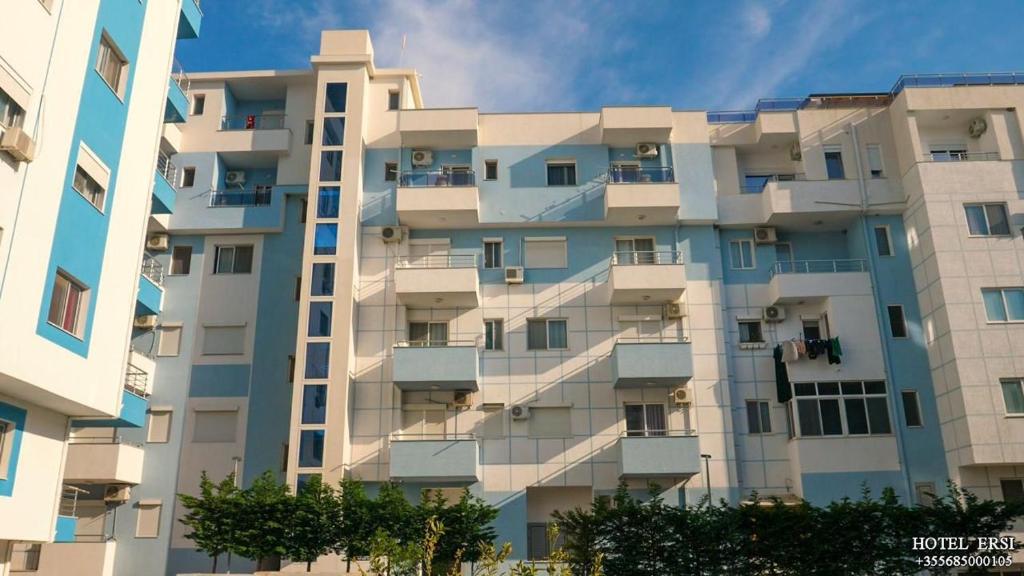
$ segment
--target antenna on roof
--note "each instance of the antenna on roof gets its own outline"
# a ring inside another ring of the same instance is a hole
[[[405,50],[407,45],[407,35],[403,33],[402,38],[400,54],[398,63],[398,67],[401,68]]]

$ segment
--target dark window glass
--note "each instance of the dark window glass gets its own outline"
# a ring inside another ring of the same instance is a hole
[[[865,387],[865,394],[885,394],[885,381],[869,381],[864,383]]]
[[[398,110],[400,106],[400,92],[396,90],[391,90],[388,94],[388,110]]]
[[[874,397],[866,399],[871,434],[887,434],[891,432],[891,429],[886,399],[883,397]]]
[[[797,407],[798,417],[800,424],[800,434],[803,436],[821,436],[822,432],[819,414],[819,407],[817,399],[803,399],[797,401]]]
[[[308,120],[306,124],[304,143],[307,145],[312,145],[314,137],[314,123],[312,120]]]
[[[317,224],[315,229],[314,242],[314,254],[319,255],[332,255],[336,253],[337,247],[337,242],[338,224]]]
[[[192,246],[184,245],[173,247],[170,273],[173,275],[188,275],[190,272],[190,268],[192,252]]]
[[[485,163],[485,180],[497,180],[498,176],[498,160],[486,160]]]
[[[335,263],[314,263],[312,269],[311,296],[332,296],[334,288]]]
[[[342,168],[341,166],[342,160],[342,151],[323,151],[321,154],[320,175],[320,181],[329,182],[341,181]]]
[[[302,413],[301,420],[302,424],[325,424],[326,417],[327,385],[307,385],[303,387],[302,408]]]
[[[868,420],[864,400],[863,398],[845,398],[844,402],[846,413],[848,433],[852,435],[869,433]]]
[[[329,83],[326,85],[325,98],[325,113],[342,113],[346,111],[347,83]]]
[[[877,252],[879,256],[892,256],[892,248],[888,228],[883,226],[879,226],[874,228],[876,242]]]
[[[887,306],[891,335],[895,338],[905,338],[907,335],[907,329],[902,306],[896,305]]]
[[[330,187],[320,187],[318,195],[317,214],[317,218],[338,218],[340,210],[340,199],[341,191],[340,187],[334,186]]]
[[[527,320],[527,346],[528,350],[542,350],[547,349],[547,326],[545,320]]]
[[[396,181],[398,173],[398,164],[395,162],[385,162],[385,168],[384,181]]]
[[[764,342],[761,323],[760,321],[739,321],[739,337],[741,343],[760,343]]]
[[[1016,503],[1020,503],[1024,502],[1024,480],[1018,479],[1002,479],[1000,483],[1004,502]]]
[[[300,434],[299,461],[299,467],[319,467],[323,465],[323,456],[325,431],[321,430],[302,430]]]
[[[919,427],[923,425],[923,421],[921,415],[917,392],[912,390],[904,390],[901,393],[906,426],[911,427]]]
[[[182,188],[189,188],[194,186],[195,181],[196,169],[193,167],[187,167],[183,169],[182,184]]]
[[[342,146],[344,143],[345,117],[329,117],[324,119],[323,127],[322,146]]]
[[[309,310],[308,331],[308,336],[313,337],[327,337],[331,335],[332,306],[332,302],[311,302]]]
[[[192,115],[196,116],[203,115],[205,110],[205,95],[198,94],[193,96],[193,106]]]
[[[843,431],[841,418],[839,400],[835,399],[821,399],[820,406],[822,421],[822,428],[824,435],[842,435]]]
[[[322,379],[328,377],[330,344],[326,342],[313,342],[307,344],[305,374],[305,378],[310,379]]]
[[[502,251],[503,243],[499,241],[484,241],[484,269],[494,269],[502,267]]]
[[[797,396],[812,396],[816,394],[816,385],[813,383],[794,383],[794,394]]]
[[[845,174],[841,152],[837,150],[831,150],[824,153],[827,175],[828,179],[845,179]]]
[[[576,185],[576,168],[575,164],[568,164],[552,163],[547,165],[547,186],[572,186]]]

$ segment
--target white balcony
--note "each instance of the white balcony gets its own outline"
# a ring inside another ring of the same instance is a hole
[[[113,540],[95,542],[68,542],[43,544],[39,552],[38,561],[38,568],[30,573],[34,576],[66,576],[74,574],[92,576],[106,576],[114,574],[114,564],[117,542]]]
[[[411,308],[453,307],[474,308],[479,305],[479,285],[476,255],[432,255],[423,257],[402,259],[398,261],[395,271],[395,287],[396,295],[400,303]]]
[[[633,252],[617,252],[613,254],[609,274],[609,284],[612,304],[646,304],[650,305],[663,304],[678,301],[684,292],[686,283],[684,266],[678,252],[657,252],[635,251]]]
[[[835,180],[804,180],[802,174],[797,174],[793,180],[771,180],[761,185],[743,187],[744,193],[724,195],[718,198],[720,220],[723,225],[751,225],[798,226],[806,223],[806,216],[813,216],[824,223],[841,221],[860,214],[862,210],[862,198],[858,181],[853,179]],[[881,178],[864,180],[867,205],[878,212],[897,213],[903,199],[903,189],[895,181]]]
[[[871,293],[870,275],[865,261],[857,259],[838,260],[779,261],[772,267],[769,288],[770,299],[775,304],[816,302],[834,296],[853,296]]]
[[[424,342],[401,343],[393,348],[393,382],[402,391],[456,390],[478,390],[479,369],[478,350],[475,342],[464,342],[450,341],[439,344]]]
[[[397,436],[390,441],[390,479],[415,482],[458,483],[471,483],[480,481],[479,448],[476,439],[468,435],[449,435],[434,436]]]
[[[398,180],[396,209],[401,224],[415,228],[427,229],[432,228],[454,228],[476,226],[479,222],[479,193],[473,172],[414,171],[402,173]]]
[[[64,481],[73,484],[139,484],[142,479],[143,458],[144,452],[141,446],[121,441],[117,438],[74,438],[69,442],[65,466]]]
[[[666,106],[622,106],[601,108],[600,123],[602,142],[608,145],[621,147],[634,145],[640,142],[668,142],[673,126],[673,117],[671,108]]]
[[[451,108],[449,109],[411,109],[399,111],[399,129],[403,147],[446,148],[469,148],[477,146],[478,136],[478,110],[474,108]]]
[[[680,190],[671,167],[632,167],[612,166],[608,173],[605,195],[605,219],[609,224],[624,225],[662,225],[673,224],[677,221],[680,204]]]
[[[618,443],[619,459],[619,473],[621,478],[688,478],[700,473],[701,467],[699,439],[694,433],[666,431],[659,435],[621,436]]]
[[[275,157],[287,154],[290,148],[291,131],[286,125],[286,117],[282,114],[225,116],[221,120],[220,129],[214,132],[204,133],[202,142],[195,143],[186,138],[186,143],[191,149],[198,144],[202,149],[224,153],[239,153],[248,152],[265,153]],[[235,158],[233,155],[226,158]]]

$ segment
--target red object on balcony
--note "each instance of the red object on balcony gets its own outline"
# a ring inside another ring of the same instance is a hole
[[[246,124],[245,126],[247,130],[251,130],[255,128],[256,119],[256,115],[246,115]]]

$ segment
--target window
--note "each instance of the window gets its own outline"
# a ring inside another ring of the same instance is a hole
[[[337,224],[316,224],[314,235],[314,255],[331,255],[336,254],[338,226]]]
[[[192,252],[192,246],[184,245],[174,246],[172,251],[170,275],[188,275],[190,272],[190,268]]]
[[[528,523],[528,541],[527,546],[528,556],[528,560],[545,560],[549,558],[553,550],[557,550],[564,547],[564,541],[565,537],[564,533],[559,533],[552,543],[549,535],[550,525],[547,523]]]
[[[567,321],[563,319],[550,320],[546,319],[529,319],[527,323],[527,350],[561,350],[568,349],[567,338]]]
[[[419,347],[444,346],[448,346],[448,333],[449,327],[448,322],[409,322],[409,345]]]
[[[325,90],[325,113],[344,113],[346,109],[347,83],[327,83]]]
[[[319,180],[326,182],[334,182],[341,181],[342,167],[342,151],[321,151],[321,158]]]
[[[793,383],[795,408],[801,436],[873,435],[891,433],[884,382],[880,381],[842,382]]]
[[[299,302],[301,299],[302,289],[301,276],[296,276],[295,278],[294,293],[293,298],[294,296],[294,301]]]
[[[446,431],[446,422],[448,414],[443,405],[433,404],[425,404],[421,405],[403,405],[402,410],[402,432],[407,435],[428,438],[444,438]]]
[[[498,179],[498,160],[485,160],[485,180],[489,180],[493,181]]]
[[[203,355],[240,355],[244,354],[245,342],[245,326],[204,326]]]
[[[1024,479],[1001,479],[1000,482],[1001,489],[1004,502],[1015,503],[1020,503],[1024,502]]]
[[[344,143],[345,117],[329,117],[324,119],[323,123],[322,142],[322,146],[342,146]]]
[[[768,401],[756,400],[746,400],[746,406],[748,429],[748,434],[766,434],[772,432],[770,413],[770,406]]]
[[[397,181],[398,171],[398,166],[397,162],[385,162],[384,180],[387,182],[392,182]]]
[[[138,504],[137,526],[135,536],[138,538],[157,538],[159,534],[160,520],[162,508],[162,503],[158,500],[140,500]]]
[[[1024,288],[987,288],[982,290],[982,294],[988,322],[1011,322],[1024,321]]]
[[[565,238],[526,238],[524,264],[525,268],[567,268],[567,242]]]
[[[388,95],[387,105],[387,109],[390,111],[398,110],[400,107],[400,92],[397,90],[389,90]]]
[[[735,270],[749,270],[755,268],[754,251],[754,244],[752,239],[742,239],[740,240],[734,240],[730,241],[730,256],[731,268]]]
[[[331,263],[314,263],[312,268],[311,283],[311,296],[332,296],[334,292],[334,286],[335,264]]]
[[[48,322],[64,331],[81,338],[84,331],[84,324],[83,311],[87,309],[89,290],[59,269],[55,276],[51,294],[50,306],[48,314]]]
[[[879,144],[868,144],[866,147],[869,172],[872,178],[884,178],[884,168],[882,160],[881,148]]]
[[[205,95],[201,94],[193,94],[192,111],[191,115],[196,116],[203,115],[205,110]]]
[[[164,325],[159,328],[159,342],[157,355],[161,357],[171,357],[180,355],[180,349],[182,326]]]
[[[338,218],[340,210],[341,190],[339,186],[330,186],[328,187],[320,187],[318,192],[317,213],[317,218]]]
[[[72,185],[72,188],[80,194],[100,211],[104,210],[105,189],[80,166],[77,165]]]
[[[253,246],[217,246],[216,250],[214,268],[214,274],[248,274],[252,272],[253,252]]]
[[[14,437],[16,427],[14,423],[6,420],[0,420],[0,480],[6,480],[9,474],[9,470],[11,466],[11,455],[13,451]]]
[[[813,319],[801,318],[801,325],[802,335],[805,340],[817,340],[822,338],[821,323],[819,319]]]
[[[902,390],[901,397],[906,426],[911,427],[922,427],[923,423],[918,394],[916,390]]]
[[[169,442],[172,413],[171,409],[151,408],[149,412],[147,436],[147,443],[165,443]]]
[[[934,482],[921,482],[914,485],[916,503],[922,506],[931,507],[934,503],[936,495],[936,488]]]
[[[124,97],[124,90],[127,78],[127,70],[128,64],[126,59],[110,38],[105,33],[101,36],[96,67],[97,71],[108,85],[120,98]]]
[[[503,349],[503,320],[499,319],[484,320],[485,334],[485,350],[499,351]]]
[[[333,306],[331,302],[318,302],[311,302],[309,306],[309,314],[307,335],[310,337],[328,337],[331,335],[332,315],[332,310]]]
[[[824,149],[824,157],[827,176],[828,180],[841,179],[845,179],[845,174],[841,150],[841,146],[826,146]]]
[[[968,152],[966,146],[959,144],[954,144],[950,145],[942,145],[930,147],[931,159],[938,162],[961,161],[968,159]]]
[[[35,572],[39,570],[39,566],[41,550],[41,544],[35,543],[16,542],[11,546],[10,567],[10,571],[12,574],[20,572]],[[50,7],[47,2],[43,4],[49,11]]]
[[[481,426],[481,437],[485,439],[495,439],[507,437],[504,404],[485,404],[481,407],[484,413]]]
[[[309,204],[307,199],[303,198],[300,203],[299,220],[299,224],[305,224],[307,220],[307,215]]]
[[[495,240],[484,240],[483,247],[484,256],[483,261],[483,267],[486,269],[499,269],[503,267],[503,242],[500,238]]]
[[[304,145],[312,145],[314,138],[314,132],[315,126],[313,120],[307,120],[306,122],[304,136]]]
[[[298,466],[303,468],[320,467],[323,465],[323,459],[325,432],[324,430],[302,430],[300,433],[300,438],[298,460]]]
[[[194,414],[192,443],[232,443],[236,441],[238,418],[238,410],[196,410]]]
[[[657,254],[655,250],[655,242],[653,238],[617,238],[615,241],[615,256],[614,263],[617,265],[644,265],[657,263]]]
[[[1013,378],[1009,379],[1001,379],[1000,382],[1002,390],[1006,412],[1008,414],[1024,414],[1024,391],[1022,379],[1018,378]]]
[[[306,351],[305,378],[310,379],[324,379],[328,377],[329,371],[329,363],[330,343],[326,342],[311,342],[307,344]]]
[[[326,420],[327,385],[305,385],[303,389],[301,413],[301,424],[324,424]]]
[[[891,336],[894,338],[907,338],[907,329],[903,307],[900,305],[889,305],[887,307]]]
[[[890,235],[888,226],[875,226],[874,231],[877,255],[887,257],[893,255]]]
[[[576,165],[574,161],[549,161],[547,164],[547,186],[576,186]]]
[[[193,187],[195,183],[196,169],[195,167],[184,167],[182,173],[181,188],[189,188]]]
[[[295,368],[296,364],[296,360],[295,355],[288,355],[288,365],[287,369],[288,375],[288,383],[294,383]]]
[[[764,343],[761,320],[738,320],[739,340],[740,344],[751,343]]]
[[[24,119],[24,110],[4,91],[0,88],[0,125],[6,128],[21,127]]]
[[[793,251],[791,243],[787,242],[779,242],[774,245],[776,260],[778,262],[790,263],[789,269],[793,267],[791,263],[794,261]]]
[[[571,415],[571,409],[567,407],[540,407],[530,406],[530,414],[528,436],[532,438],[572,438]]]
[[[667,432],[667,425],[665,405],[659,403],[653,404],[626,404],[624,408],[626,429],[626,436],[665,436]]]
[[[1011,234],[1009,224],[1007,206],[1003,203],[992,203],[988,204],[971,204],[965,205],[969,234],[973,236],[1007,236]]]
[[[741,192],[754,194],[762,192],[769,182],[775,181],[774,175],[749,174],[745,174],[743,184],[741,188]]]

